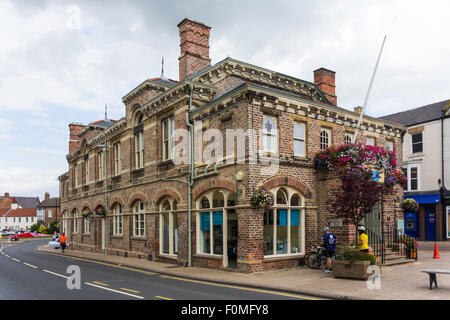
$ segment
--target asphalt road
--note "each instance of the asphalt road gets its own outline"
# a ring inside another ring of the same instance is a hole
[[[198,281],[116,266],[74,258],[36,252],[35,249],[40,245],[47,243],[48,239],[23,242],[0,244],[0,300],[75,300],[79,299],[102,300],[205,300],[310,300],[315,298],[300,295],[252,288],[230,286],[202,281]],[[75,269],[79,268],[80,289],[73,288],[77,283],[73,272],[67,272],[70,266]]]

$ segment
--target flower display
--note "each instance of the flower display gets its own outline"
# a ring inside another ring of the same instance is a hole
[[[411,198],[408,198],[403,201],[403,205],[402,205],[404,210],[406,211],[413,212],[417,212],[419,209],[419,205],[417,201]]]
[[[89,210],[84,210],[82,213],[82,215],[83,217],[88,218],[88,217],[92,216],[92,212]]]
[[[106,210],[102,207],[98,207],[95,211],[95,212],[97,215],[106,216]]]
[[[250,200],[253,207],[270,207],[274,202],[273,197],[271,193],[266,191],[264,187],[255,193],[254,193]]]

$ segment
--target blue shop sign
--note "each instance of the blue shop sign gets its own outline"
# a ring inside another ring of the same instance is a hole
[[[429,204],[440,203],[440,194],[430,194],[426,195],[405,195],[404,198],[405,199],[411,198],[415,200],[420,204]]]

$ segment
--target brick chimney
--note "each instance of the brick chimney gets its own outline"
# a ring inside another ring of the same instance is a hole
[[[9,193],[5,192],[4,194],[4,198],[9,198]]]
[[[202,23],[185,18],[178,24],[180,39],[179,75],[179,80],[180,82],[190,75],[200,70],[205,67],[210,65],[211,61],[209,54],[209,44],[210,30],[211,28]]]
[[[320,68],[314,71],[314,84],[323,92],[326,97],[333,105],[337,106],[337,97],[335,94],[335,72],[324,68]]]
[[[72,123],[70,124],[69,125],[70,136],[69,145],[69,153],[70,153],[76,149],[81,145],[81,140],[78,134],[85,126],[81,124],[76,123]]]
[[[49,192],[46,192],[45,195],[45,200],[47,200],[51,197],[50,196]]]

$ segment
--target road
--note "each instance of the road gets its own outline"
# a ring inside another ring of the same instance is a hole
[[[0,267],[2,271],[0,275],[0,300],[76,300],[80,299],[111,300],[243,300],[311,300],[316,298],[289,293],[219,284],[203,281],[198,281],[118,266],[109,265],[98,262],[37,252],[34,250],[39,246],[46,243],[49,239],[12,243],[4,243],[0,245]],[[76,281],[72,275],[74,271],[67,273],[69,266],[79,267],[80,289],[74,288]]]

